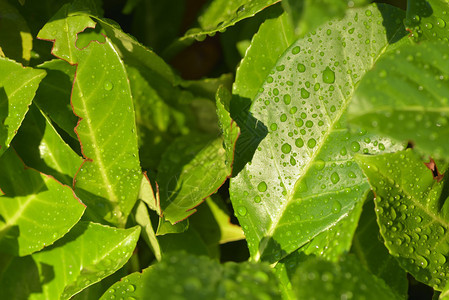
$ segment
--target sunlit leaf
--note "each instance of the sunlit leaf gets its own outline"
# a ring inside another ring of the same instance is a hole
[[[449,45],[438,42],[424,43],[417,45],[405,45],[394,52],[387,54],[377,64],[375,69],[368,73],[354,95],[354,100],[349,109],[349,121],[372,131],[387,135],[403,141],[411,141],[416,148],[436,158],[447,158],[449,151],[449,143],[442,143],[440,138],[449,137],[449,55]]]
[[[0,159],[0,192],[4,192],[0,199],[0,247],[2,251],[10,254],[24,256],[37,251],[53,243],[67,233],[80,219],[85,209],[84,205],[77,199],[69,186],[63,185],[52,177],[43,174],[33,169],[26,168],[26,167],[11,147]]]
[[[34,286],[33,290],[25,289],[26,295],[25,299],[67,299],[89,286],[112,274],[126,263],[132,254],[139,236],[140,228],[121,229],[113,228],[93,223],[80,222],[62,239],[47,249],[29,256],[12,260],[0,281],[0,294],[6,299],[15,299],[16,290],[24,286]]]
[[[410,149],[398,153],[375,156],[358,156],[357,160],[369,180],[376,197],[375,201],[377,218],[385,244],[391,254],[396,257],[402,267],[417,279],[433,287],[437,290],[442,290],[448,281],[449,275],[449,263],[447,259],[449,252],[449,244],[447,240],[447,233],[449,229],[448,218],[449,214],[448,205],[447,178],[439,182],[433,178],[433,174],[424,164],[417,154]]]
[[[80,142],[85,160],[75,179],[75,192],[79,189],[91,194],[82,196],[90,211],[109,222],[123,225],[135,202],[140,188],[141,174],[138,156],[137,138],[134,111],[130,87],[125,67],[110,40],[106,39],[106,43],[91,42],[86,48],[80,49],[76,47],[75,43],[78,33],[83,31],[87,27],[95,27],[94,21],[86,15],[70,15],[71,5],[65,5],[57,14],[54,21],[47,23],[39,34],[40,38],[54,41],[53,54],[60,58],[77,65],[76,75],[73,87],[71,101],[75,114],[81,119],[75,129]]]
[[[11,60],[0,57],[0,145],[0,155],[8,148],[11,141],[20,126],[23,119],[34,96],[40,82],[45,76],[45,71],[29,68],[25,68],[19,64]]]
[[[265,130],[266,137],[261,141],[250,162],[231,182],[231,200],[248,241],[251,256],[257,260],[277,261],[305,244],[321,232],[332,228],[351,211],[356,203],[363,200],[369,186],[360,169],[353,161],[353,155],[358,152],[377,153],[386,149],[393,151],[402,147],[394,144],[388,139],[381,138],[365,131],[353,133],[346,129],[346,109],[350,102],[356,85],[366,72],[371,69],[379,56],[392,44],[406,34],[400,22],[404,14],[396,8],[382,5],[351,10],[343,20],[330,23],[310,35],[293,43],[278,61],[265,81],[250,110],[246,124],[250,133],[257,126]]]

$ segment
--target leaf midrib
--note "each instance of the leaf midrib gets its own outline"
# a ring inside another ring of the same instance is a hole
[[[329,130],[323,135],[322,142],[317,149],[312,155],[309,161],[305,166],[302,172],[298,175],[299,180],[297,180],[294,187],[289,194],[286,201],[282,203],[280,210],[279,217],[272,222],[270,227],[267,233],[266,238],[262,239],[257,252],[254,258],[255,261],[259,261],[263,253],[268,245],[268,242],[273,235],[279,223],[289,204],[294,200],[292,191],[296,190],[298,185],[302,182],[302,179],[308,172],[319,153],[326,142],[330,134],[335,131],[332,130],[339,121],[346,110],[351,100],[358,85],[362,80],[362,76],[359,81],[354,85],[350,94],[347,98],[343,97],[346,100],[344,105],[341,108],[338,114],[334,119],[329,125]],[[380,49],[379,54],[375,57],[372,58],[371,62],[370,67],[365,70],[369,70],[373,68],[375,63],[381,55],[385,53],[387,49],[390,45],[390,41],[394,39],[401,29],[401,27],[397,28],[395,33],[382,49]],[[343,47],[342,49],[345,54],[346,48]],[[329,226],[324,229],[331,228]],[[338,222],[341,218],[336,221]],[[371,30],[372,35],[373,30]]]

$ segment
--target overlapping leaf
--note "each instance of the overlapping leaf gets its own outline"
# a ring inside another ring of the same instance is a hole
[[[385,283],[390,287],[393,292],[402,298],[405,299],[407,295],[408,284],[406,272],[401,268],[395,258],[389,254],[383,243],[383,240],[380,240],[379,231],[379,227],[376,221],[376,217],[374,209],[374,203],[372,197],[365,205],[354,238],[351,251],[356,255],[362,265],[363,265],[374,275],[384,280]]]
[[[423,40],[436,40],[447,41],[449,36],[446,24],[449,24],[449,5],[447,1],[443,0],[409,0],[407,7],[407,17],[405,23],[412,36],[416,41]]]
[[[447,200],[449,196],[447,188],[448,182],[446,177],[441,181],[435,180],[432,171],[427,168],[417,154],[410,149],[396,153],[377,156],[358,156],[357,160],[368,177],[373,190],[376,195],[375,205],[380,231],[391,254],[397,258],[401,266],[419,280],[433,287],[437,290],[442,290],[448,281],[449,263],[447,258],[449,254],[449,245],[447,238],[449,227],[448,217],[449,213]],[[439,170],[443,173],[447,170]]]
[[[439,42],[424,42],[420,45],[404,46],[393,53],[389,53],[378,62],[375,69],[368,73],[354,95],[354,100],[349,109],[349,117],[351,122],[367,129],[405,141],[410,140],[417,148],[436,158],[446,158],[449,151],[449,144],[440,140],[449,137],[449,66],[449,45]]]
[[[45,76],[44,70],[39,70],[28,68],[24,68],[20,64],[8,59],[0,57],[0,86],[0,156],[8,148],[11,141],[20,126],[23,119],[34,96],[40,82]]]
[[[51,177],[40,173],[35,170],[26,168],[14,151],[10,149],[0,158],[0,166],[2,171],[0,175],[0,190],[5,194],[0,197],[0,244],[2,251],[10,254],[23,256],[30,254],[50,245],[68,232],[80,219],[84,211],[85,207],[75,196],[71,188],[62,184]]]
[[[132,97],[125,67],[114,47],[108,38],[105,43],[91,42],[86,48],[78,49],[75,44],[78,33],[83,31],[87,27],[96,27],[94,22],[88,15],[77,15],[71,16],[71,5],[65,5],[57,14],[53,21],[49,22],[39,33],[40,38],[54,41],[53,54],[73,64],[77,64],[76,78],[73,86],[71,102],[75,113],[80,119],[75,131],[80,141],[85,162],[80,169],[75,179],[75,190],[81,189],[91,194],[83,197],[89,208],[95,214],[109,222],[123,225],[137,198],[140,186],[141,174],[138,156],[137,137]]]
[[[390,141],[365,132],[354,134],[345,129],[346,119],[346,109],[351,100],[355,86],[367,70],[371,69],[379,56],[393,43],[405,35],[401,22],[404,13],[389,6],[380,5],[362,9],[352,9],[343,20],[330,23],[291,46],[279,60],[264,83],[251,108],[249,118],[256,119],[252,124],[265,126],[267,135],[261,142],[251,161],[238,176],[231,181],[231,200],[247,237],[250,254],[257,260],[262,258],[273,262],[277,261],[306,243],[321,232],[334,226],[351,211],[356,203],[362,200],[368,185],[360,169],[353,161],[352,156],[358,152],[375,152],[397,149]]]
[[[136,245],[139,236],[140,228],[121,229],[113,228],[93,223],[80,222],[62,239],[56,243],[50,248],[34,254],[30,257],[18,258],[11,261],[0,281],[0,296],[5,299],[15,299],[16,289],[20,290],[22,286],[33,286],[34,289],[29,290],[26,298],[39,299],[67,299],[89,286],[113,273],[125,264],[130,257]]]
[[[61,182],[67,185],[71,186],[76,173],[83,160],[66,144],[46,116],[43,115],[35,105],[32,105],[19,131],[14,139],[13,144],[14,148],[26,165],[46,174],[54,177]]]

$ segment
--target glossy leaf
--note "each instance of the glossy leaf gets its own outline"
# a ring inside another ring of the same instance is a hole
[[[32,47],[33,43],[33,39],[26,21],[14,7],[5,0],[0,0],[0,28],[3,28],[0,32],[0,56],[6,57],[5,56],[20,62],[26,63],[30,60]]]
[[[91,197],[82,196],[91,211],[108,221],[117,224],[123,225],[137,198],[140,186],[141,174],[139,162],[136,129],[132,97],[125,67],[109,39],[105,43],[91,42],[86,48],[78,49],[75,44],[78,33],[83,31],[87,27],[94,27],[94,21],[87,16],[81,15],[70,16],[71,6],[66,5],[56,15],[56,20],[47,24],[39,33],[40,38],[54,41],[53,54],[72,63],[77,63],[76,77],[73,86],[71,102],[75,113],[80,119],[75,130],[79,138],[85,160],[74,181],[75,191],[81,189],[91,194]]]
[[[449,6],[446,0],[409,0],[407,7],[407,17],[405,21],[407,28],[411,33],[411,35],[416,41],[423,40],[439,40],[447,42],[449,37],[446,25],[449,23]]]
[[[347,107],[350,103],[355,86],[390,44],[405,35],[403,27],[394,22],[404,16],[398,9],[382,5],[361,9],[354,9],[341,21],[331,22],[313,34],[295,42],[278,61],[264,83],[251,108],[247,120],[252,118],[256,121],[245,123],[265,126],[267,135],[260,143],[251,161],[231,182],[231,199],[240,222],[246,234],[251,255],[256,260],[262,259],[275,262],[302,246],[321,232],[332,228],[353,209],[355,204],[362,200],[369,186],[360,169],[353,161],[353,155],[358,152],[377,153],[385,149],[392,151],[401,147],[392,145],[391,141],[366,132],[352,133],[345,129]],[[358,34],[372,38],[358,38]],[[382,21],[387,29],[382,26]]]
[[[166,220],[170,221],[172,224],[185,219],[196,211],[195,207],[200,204],[203,200],[216,191],[224,182],[231,172],[229,168],[226,164],[226,153],[222,146],[223,141],[221,137],[216,138],[206,135],[188,135],[177,139],[164,154],[159,167],[157,179],[159,187],[162,211]]]
[[[144,283],[142,279],[142,276],[152,269],[148,268],[142,271],[142,273],[139,272],[133,273],[123,278],[110,287],[101,297],[100,300],[114,300],[122,297],[125,299],[130,299],[141,300],[146,299],[140,295]]]
[[[50,118],[53,121],[73,138],[77,139],[74,129],[77,124],[78,119],[73,112],[70,102],[72,85],[75,75],[75,67],[62,60],[51,60],[39,65],[39,68],[46,71],[47,75],[42,81],[38,90],[37,90],[35,99],[33,100]]]
[[[80,166],[83,161],[81,157],[77,154],[66,144],[46,116],[43,115],[35,105],[31,105],[24,121],[13,142],[14,148],[26,165],[46,174],[54,177],[64,184],[71,186],[73,183],[73,179]]]
[[[359,217],[362,211],[363,202],[361,200],[348,215],[327,231],[323,231],[315,237],[308,243],[278,262],[275,268],[275,272],[278,277],[281,284],[283,296],[287,299],[295,299],[292,283],[292,279],[296,271],[303,261],[307,260],[307,256],[316,256],[322,259],[336,262],[351,248],[352,242]]]
[[[373,275],[361,266],[357,259],[351,256],[347,256],[342,258],[339,262],[335,263],[313,258],[303,263],[298,269],[295,277],[293,281],[293,286],[298,299],[328,299],[333,300],[348,299],[352,297],[369,300],[386,299],[402,299],[395,295],[383,281]]]
[[[268,19],[260,26],[259,30],[253,37],[244,57],[239,66],[236,73],[236,79],[233,88],[233,94],[245,98],[253,100],[271,70],[285,50],[295,41],[295,37],[293,27],[286,13],[272,19]]]
[[[302,36],[320,26],[330,20],[336,18],[343,18],[348,8],[350,8],[362,6],[370,2],[366,0],[358,0],[354,1],[346,0],[287,0],[282,2],[284,8],[291,18],[294,24],[297,35]]]
[[[34,299],[68,299],[85,288],[113,273],[126,263],[134,250],[140,231],[139,227],[127,229],[119,229],[88,222],[80,222],[62,239],[46,250],[34,254],[30,257],[16,258],[10,264],[4,274],[13,274],[15,281],[4,277],[0,280],[2,293],[8,299],[14,299],[16,284],[39,286],[38,290],[30,291],[29,298]],[[26,282],[28,269],[37,273],[35,277]]]
[[[0,57],[0,86],[0,156],[8,148],[10,143],[17,131],[23,119],[34,96],[40,82],[45,76],[44,70],[38,70],[30,68],[25,68],[21,65],[11,60]]]
[[[448,281],[449,264],[447,258],[449,251],[449,244],[446,239],[449,226],[447,219],[449,215],[448,206],[447,179],[439,182],[433,178],[432,171],[427,168],[417,154],[410,149],[406,151],[378,156],[358,156],[357,160],[369,180],[376,197],[375,204],[380,231],[391,254],[397,258],[401,266],[410,273],[418,280],[424,282],[438,290],[442,290]]]
[[[113,295],[118,296],[117,292],[125,291],[126,294],[139,299],[146,299],[150,294],[152,299],[183,299],[187,296],[192,299],[280,299],[276,279],[267,265],[263,264],[243,263],[239,264],[233,263],[226,263],[222,265],[206,257],[182,253],[176,253],[167,257],[159,263],[144,271],[142,275],[132,275],[124,279],[123,282],[111,287],[100,299],[113,299]],[[123,283],[127,280],[128,285],[134,285],[136,293],[127,293],[128,289]]]
[[[15,255],[24,256],[35,252],[53,243],[67,233],[79,220],[83,214],[85,207],[76,197],[69,186],[63,185],[52,177],[42,174],[35,170],[27,168],[21,161],[12,148],[0,158],[0,192],[4,192],[0,199],[0,249],[4,252]]]
[[[187,31],[183,37],[176,41],[167,48],[164,54],[165,57],[170,57],[180,49],[192,43],[195,39],[201,41],[205,39],[207,35],[215,35],[217,32],[226,30],[227,27],[232,26],[243,19],[251,17],[267,7],[281,1],[279,0],[235,0],[231,1],[223,0],[213,0],[206,7],[198,18],[198,23],[199,27],[192,28]]]
[[[147,244],[151,249],[156,259],[160,261],[162,256],[160,246],[157,240],[155,231],[154,231],[148,211],[143,201],[138,202],[135,214],[136,221],[142,228],[141,235]]]
[[[442,143],[440,138],[449,137],[449,100],[447,96],[449,92],[449,58],[447,54],[449,50],[449,45],[440,43],[423,43],[419,45],[403,46],[395,52],[387,55],[380,60],[376,66],[365,78],[356,91],[353,102],[349,109],[350,121],[369,130],[390,136],[396,139],[405,141],[409,140],[420,150],[436,158],[446,158],[449,151],[449,143]]]
[[[362,215],[359,222],[352,246],[352,251],[357,257],[362,265],[370,271],[374,275],[384,280],[384,281],[392,290],[396,295],[404,299],[408,298],[407,297],[408,282],[406,272],[401,268],[395,258],[389,254],[384,244],[379,232],[379,227],[376,221],[376,215],[374,209],[374,202],[371,197],[370,201],[365,204]]]

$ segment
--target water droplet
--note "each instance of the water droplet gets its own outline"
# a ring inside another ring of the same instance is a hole
[[[270,126],[270,128],[272,131],[276,131],[277,129],[277,124],[276,123],[272,123]]]
[[[348,172],[348,177],[351,178],[356,178],[357,177],[355,173],[351,171]]]
[[[358,152],[360,149],[360,144],[358,142],[354,141],[351,144],[351,150],[354,152]]]
[[[132,292],[134,292],[136,290],[136,286],[132,284],[129,284],[127,287],[127,291]]]
[[[256,203],[260,203],[261,201],[261,197],[258,195],[254,197],[254,202]]]
[[[282,145],[281,150],[284,154],[287,154],[291,152],[291,148],[290,144],[286,143]]]
[[[263,181],[261,181],[258,185],[258,187],[257,187],[260,192],[265,192],[267,189],[267,184]]]
[[[299,46],[295,46],[292,50],[292,54],[298,54],[300,51],[300,47]]]
[[[312,149],[313,148],[316,146],[316,140],[312,138],[308,140],[307,145],[308,147]]]
[[[322,170],[325,166],[325,162],[322,160],[317,160],[315,163],[315,168],[318,170]]]
[[[104,89],[107,91],[111,91],[113,88],[114,87],[112,82],[109,81],[105,81],[104,84]]]
[[[294,166],[296,165],[296,161],[292,155],[290,158],[290,163],[293,167]]]
[[[365,15],[369,17],[370,16],[372,15],[372,11],[370,10],[366,10],[365,13]]]
[[[306,68],[304,64],[298,63],[297,68],[298,71],[302,73],[305,72]]]
[[[304,100],[305,99],[309,98],[310,94],[306,89],[302,88],[301,89],[301,96]]]
[[[288,105],[291,103],[291,96],[289,94],[285,94],[283,98],[285,104]]]
[[[309,120],[308,121],[307,120],[305,124],[307,128],[309,128],[313,127],[313,122]]]
[[[329,67],[325,67],[327,68],[323,71],[323,82],[328,83],[326,84],[331,84],[335,82],[335,74]]]
[[[239,207],[238,207],[237,211],[240,216],[245,216],[247,213],[247,209],[245,207],[241,206]]]
[[[286,114],[282,114],[280,117],[280,121],[283,122],[285,122],[287,119],[287,115]]]
[[[340,181],[340,177],[339,177],[338,173],[335,172],[331,174],[330,178],[333,184],[335,184],[339,182]]]
[[[303,147],[304,143],[304,142],[301,138],[297,138],[295,141],[295,145],[299,148]]]
[[[426,23],[425,26],[427,29],[432,29],[433,27],[432,23]]]
[[[436,23],[437,26],[441,28],[445,28],[446,24],[446,22],[442,19],[441,18],[437,18]]]
[[[335,213],[339,213],[341,210],[342,206],[340,202],[338,201],[334,201],[332,205],[332,212]]]
[[[276,66],[276,70],[279,71],[283,71],[285,69],[285,65],[278,65],[280,66]]]
[[[428,266],[428,262],[427,259],[420,255],[416,255],[416,261],[419,266],[423,268],[425,268]]]

